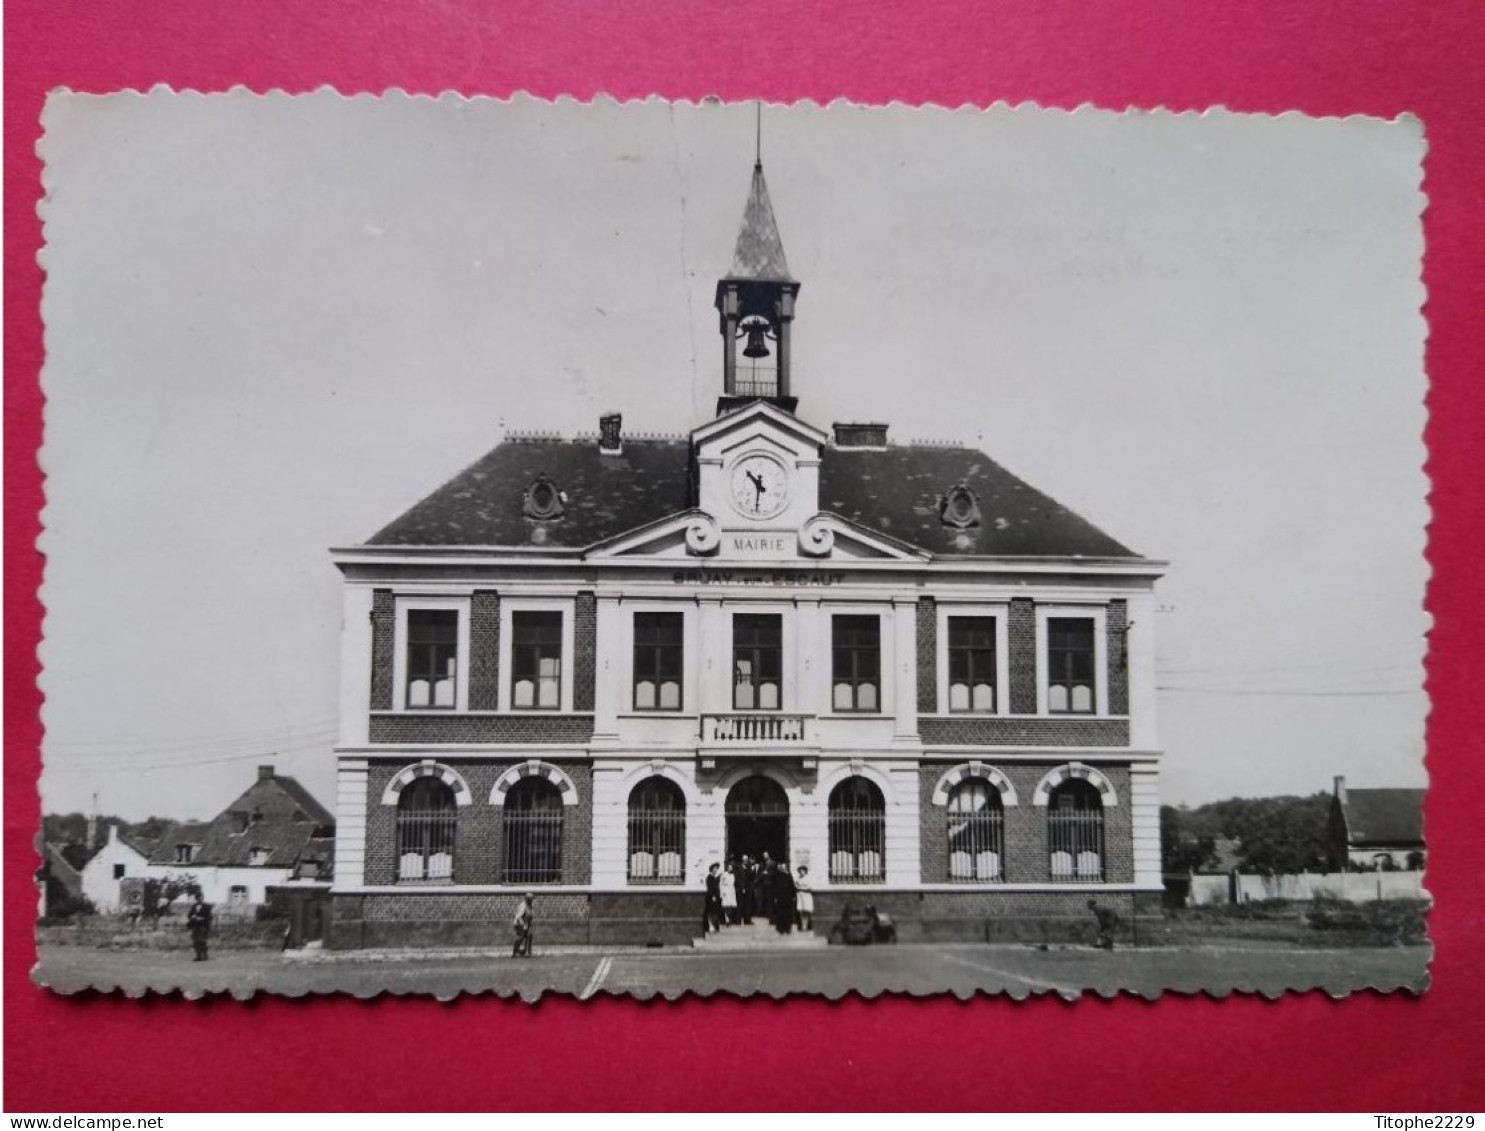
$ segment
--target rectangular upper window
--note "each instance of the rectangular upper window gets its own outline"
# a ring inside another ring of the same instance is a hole
[[[456,609],[432,609],[412,608],[407,611],[405,705],[411,709],[455,709],[457,700],[459,615]]]
[[[880,712],[880,693],[881,645],[880,618],[875,615],[837,615],[832,618],[832,709],[839,712]]]
[[[949,616],[948,621],[948,710],[954,713],[995,713],[997,709],[996,669],[997,661],[996,618],[987,616]]]
[[[1046,703],[1048,712],[1056,714],[1091,714],[1096,712],[1096,665],[1095,618],[1079,616],[1050,616],[1046,622]]]
[[[175,848],[175,862],[184,864],[193,862],[194,861],[201,846],[193,844],[178,844]]]
[[[781,710],[781,696],[782,656],[782,616],[778,614],[735,614],[733,620],[734,685],[734,709]]]
[[[117,880],[125,877],[127,868],[126,864],[113,864],[113,878]]]
[[[639,612],[634,614],[633,705],[635,710],[681,711],[682,707],[684,618],[681,612]]]
[[[511,689],[511,706],[516,709],[558,710],[561,706],[563,628],[563,613],[555,611],[516,611],[512,614]]]

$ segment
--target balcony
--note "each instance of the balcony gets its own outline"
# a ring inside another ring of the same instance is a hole
[[[738,371],[735,378],[732,393],[737,396],[770,398],[778,395],[778,383],[776,370],[759,368]]]
[[[732,746],[743,747],[776,746],[804,746],[809,742],[807,721],[813,716],[760,712],[756,713],[702,714],[700,740],[702,746]]]

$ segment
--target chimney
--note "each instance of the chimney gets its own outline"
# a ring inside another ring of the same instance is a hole
[[[885,449],[887,444],[888,423],[851,423],[835,422],[833,426],[836,447],[844,449]]]
[[[273,765],[259,765],[257,769],[257,779],[259,782],[273,780],[275,776]]]
[[[1344,776],[1335,776],[1334,781],[1334,797],[1344,805],[1347,800],[1346,780]]]
[[[108,840],[110,844],[117,843],[118,837],[118,824],[110,824],[108,827]]]
[[[608,413],[600,416],[599,427],[600,431],[599,444],[599,449],[602,454],[615,455],[622,453],[622,441],[621,437],[622,415],[618,413]]]

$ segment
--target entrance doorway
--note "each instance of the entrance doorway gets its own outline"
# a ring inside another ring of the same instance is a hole
[[[729,791],[724,806],[727,839],[726,852],[727,859],[740,859],[744,854],[758,861],[766,851],[774,861],[789,861],[789,802],[784,788],[770,778],[755,774],[740,781]]]

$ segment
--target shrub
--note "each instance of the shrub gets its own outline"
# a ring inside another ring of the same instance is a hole
[[[1305,918],[1312,931],[1351,935],[1360,945],[1416,945],[1426,941],[1426,914],[1429,904],[1422,900],[1386,900],[1363,903],[1348,903],[1329,898],[1316,898]]]

